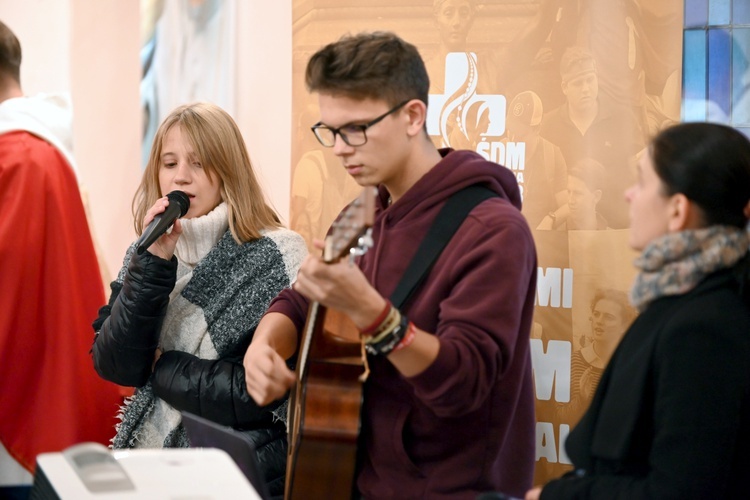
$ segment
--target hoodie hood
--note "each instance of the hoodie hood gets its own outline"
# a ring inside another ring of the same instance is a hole
[[[500,197],[507,200],[520,211],[521,207],[521,196],[519,187],[514,174],[505,167],[485,159],[476,152],[465,150],[458,151],[448,148],[439,150],[443,158],[392,206],[388,207],[389,194],[384,187],[380,187],[378,205],[381,210],[389,207],[389,217],[394,223],[415,210],[420,211],[428,211],[443,203],[453,194],[470,185],[479,184],[484,185],[496,192]]]
[[[72,106],[70,98],[67,94],[41,94],[31,97],[21,97],[8,99],[0,103],[0,134],[15,131],[26,131],[48,142],[61,152],[76,174],[77,172],[73,155],[72,116]]]

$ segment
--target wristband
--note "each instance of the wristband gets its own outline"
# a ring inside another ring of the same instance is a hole
[[[404,315],[399,314],[400,316],[400,322],[379,341],[365,344],[365,348],[369,354],[378,355],[386,355],[393,351],[396,347],[404,338],[408,332],[409,328],[409,319]]]
[[[395,307],[391,307],[388,314],[383,322],[379,325],[377,329],[371,336],[365,337],[365,342],[369,344],[376,344],[383,340],[391,333],[393,329],[397,327],[401,320],[400,312]]]
[[[392,306],[389,300],[386,299],[386,303],[384,308],[375,320],[368,326],[366,328],[360,329],[360,336],[370,336],[374,334],[385,320],[391,310]]]
[[[395,352],[409,346],[413,341],[416,336],[416,328],[413,323],[409,322],[407,332],[400,342],[393,348],[392,352]]]

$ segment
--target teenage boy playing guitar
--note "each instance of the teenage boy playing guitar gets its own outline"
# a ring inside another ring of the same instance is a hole
[[[417,48],[392,34],[379,32],[345,37],[320,49],[309,61],[306,73],[307,89],[318,94],[321,119],[312,129],[321,144],[332,148],[346,170],[360,185],[378,187],[372,234],[374,245],[361,257],[330,262],[312,255],[302,264],[295,284],[275,298],[259,325],[244,358],[248,393],[261,405],[283,397],[298,379],[286,364],[297,353],[310,302],[347,316],[361,334],[370,372],[365,383],[354,495],[369,498],[474,498],[482,492],[498,491],[521,498],[531,485],[535,457],[534,444],[535,420],[529,340],[535,292],[537,261],[532,235],[520,211],[520,193],[513,172],[470,151],[436,150],[426,131],[429,80]],[[494,196],[479,203],[470,212],[408,300],[396,309],[389,300],[441,208],[453,194],[475,183],[490,189]]]

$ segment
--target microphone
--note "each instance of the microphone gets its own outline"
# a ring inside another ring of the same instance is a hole
[[[169,193],[167,196],[169,204],[164,212],[155,216],[154,218],[144,231],[138,240],[136,250],[138,254],[141,254],[149,247],[172,226],[176,219],[182,217],[188,212],[190,204],[189,197],[182,191],[176,190]]]

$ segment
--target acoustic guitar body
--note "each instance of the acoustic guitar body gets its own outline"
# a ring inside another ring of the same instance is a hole
[[[287,499],[329,498],[334,499],[349,499],[354,490],[357,444],[360,428],[360,411],[362,403],[362,383],[360,379],[364,369],[360,353],[361,346],[338,336],[344,323],[349,322],[348,318],[332,310],[325,310],[324,327],[316,333],[318,341],[311,350],[307,363],[306,381],[290,403],[294,405],[295,418],[291,425],[299,427],[291,434],[296,436],[296,443],[290,443],[289,466],[294,470],[294,474],[287,474]],[[335,328],[332,332],[326,328],[330,323],[333,315]]]

